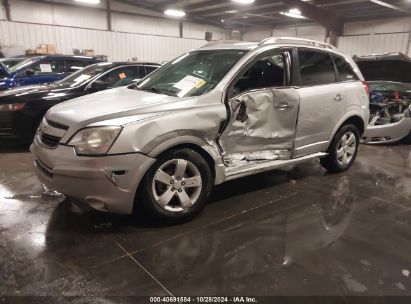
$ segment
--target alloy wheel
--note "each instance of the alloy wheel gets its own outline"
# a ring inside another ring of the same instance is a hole
[[[164,163],[157,169],[152,182],[152,189],[154,198],[158,205],[168,211],[175,212],[181,212],[186,210],[193,206],[197,201],[201,193],[202,187],[202,179],[199,169],[190,161],[183,159],[173,159]]]
[[[345,133],[340,140],[337,146],[337,159],[338,163],[342,166],[347,166],[352,160],[355,154],[356,148],[357,143],[356,138],[353,132],[349,131],[350,132]]]

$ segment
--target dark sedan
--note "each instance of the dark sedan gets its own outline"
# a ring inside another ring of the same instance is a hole
[[[37,128],[42,118],[49,108],[57,104],[70,99],[103,90],[127,85],[144,77],[159,67],[160,65],[152,63],[142,63],[120,62],[114,63],[104,62],[91,65],[70,75],[62,80],[53,84],[43,85],[27,86],[0,92],[0,142],[17,142],[26,144],[31,142]]]

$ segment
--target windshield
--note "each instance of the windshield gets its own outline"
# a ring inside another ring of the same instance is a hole
[[[59,84],[66,87],[75,87],[80,85],[86,82],[90,79],[99,74],[107,70],[112,67],[112,63],[110,63],[104,62],[106,63],[101,63],[95,64],[88,66],[83,69],[79,70],[76,72],[71,74],[65,78],[58,82],[58,84]]]
[[[32,57],[34,58],[29,58],[20,62],[13,66],[9,68],[9,70],[12,74],[13,73],[25,67],[26,67],[39,60],[42,57]]]
[[[24,61],[26,59],[22,58],[9,58],[1,60],[1,63],[5,66],[10,70],[10,68],[14,66],[20,62]]]
[[[137,89],[150,91],[155,93],[164,94],[181,97],[199,96],[208,92],[213,89],[241,57],[242,58],[248,51],[238,50],[213,50],[211,51],[196,51],[187,53],[164,66],[152,74],[139,85]]]

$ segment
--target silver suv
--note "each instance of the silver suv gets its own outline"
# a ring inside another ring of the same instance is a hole
[[[206,199],[214,185],[238,178],[320,157],[321,163],[330,172],[340,172],[349,168],[355,160],[359,143],[369,117],[368,96],[364,79],[354,62],[328,44],[295,38],[267,38],[259,43],[237,42],[224,42],[212,43],[183,55],[168,63],[135,85],[110,90],[78,98],[55,106],[49,110],[38,130],[32,148],[38,177],[45,185],[62,193],[76,201],[83,201],[97,210],[129,214],[138,206],[151,214],[166,220],[176,221],[189,219],[204,207]]]

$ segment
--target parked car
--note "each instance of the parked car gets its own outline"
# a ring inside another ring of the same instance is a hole
[[[37,128],[47,110],[54,105],[70,99],[110,88],[127,85],[144,77],[160,66],[153,63],[105,62],[94,64],[82,69],[55,83],[46,85],[34,85],[21,87],[5,91],[0,93],[0,140],[5,140],[9,142],[13,140],[23,143],[31,143]]]
[[[402,139],[406,138],[411,142],[411,58],[401,53],[389,53],[391,54],[354,57],[370,88],[370,120],[362,141],[369,144],[396,142]]]
[[[45,115],[32,146],[38,177],[48,187],[99,210],[121,213],[132,213],[134,207],[141,206],[145,211],[165,220],[176,221],[189,219],[203,208],[207,197],[214,185],[238,178],[320,157],[321,163],[329,172],[340,172],[348,169],[356,158],[359,142],[368,121],[369,101],[362,75],[353,60],[327,44],[308,40],[284,38],[269,38],[258,43],[214,43],[183,55],[161,67],[138,84],[85,96],[53,107]]]
[[[89,57],[75,56],[47,55],[45,56],[40,56],[29,58],[9,68],[0,68],[0,90],[4,90],[20,86],[35,84],[51,83],[62,79],[70,74],[91,64],[102,61]]]
[[[23,57],[18,57],[20,58],[2,58],[0,59],[0,63],[4,65],[7,69],[9,69],[19,63],[27,59]]]

